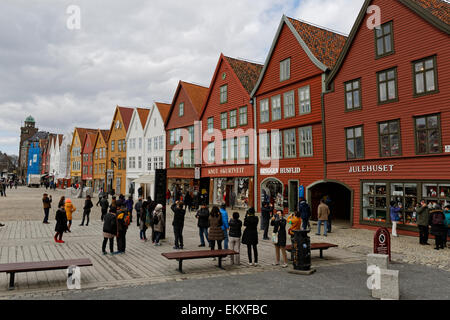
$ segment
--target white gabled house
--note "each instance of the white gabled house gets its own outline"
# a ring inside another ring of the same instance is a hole
[[[58,174],[54,175],[56,176],[54,177],[62,182],[64,178],[66,180],[70,179],[70,153],[71,145],[73,137],[73,132],[69,132],[65,134],[64,133],[60,147],[60,152],[59,169]]]
[[[51,139],[49,152],[50,156],[49,171],[50,176],[54,177],[55,181],[55,183],[60,173],[60,168],[61,156],[60,151],[61,145],[63,141],[63,135],[59,134],[57,134]]]

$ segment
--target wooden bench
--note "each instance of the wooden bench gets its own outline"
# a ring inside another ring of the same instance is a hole
[[[338,245],[327,243],[311,243],[311,250],[320,250],[320,258],[323,259],[323,250],[326,250],[333,247],[338,247]],[[286,245],[286,251],[292,252],[292,245],[290,244],[291,245]]]
[[[222,264],[222,259],[229,255],[234,255],[239,253],[229,249],[222,249],[220,250],[211,250],[189,251],[181,251],[166,253],[161,254],[166,258],[172,260],[176,260],[179,262],[179,266],[178,271],[183,274],[182,268],[182,264],[183,260],[195,259],[212,258],[218,258],[218,267],[223,269]]]
[[[15,273],[23,272],[46,271],[51,270],[66,269],[71,266],[79,266],[77,267],[91,266],[93,265],[89,258],[82,258],[80,259],[63,260],[45,261],[34,262],[12,263],[0,264],[0,272],[4,272],[11,275],[10,276],[9,290],[15,289],[14,288]]]

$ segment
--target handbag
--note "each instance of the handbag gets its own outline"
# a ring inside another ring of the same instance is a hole
[[[278,233],[272,233],[272,243],[277,244],[278,242]]]

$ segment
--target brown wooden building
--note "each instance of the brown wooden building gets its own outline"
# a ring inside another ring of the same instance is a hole
[[[401,203],[404,208],[398,228],[404,232],[417,231],[415,207],[420,200],[435,201],[444,204],[450,203],[450,112],[450,73],[449,4],[439,0],[375,0],[365,2],[335,68],[327,80],[328,93],[324,97],[326,132],[326,178],[322,184],[333,190],[339,199],[339,194],[352,193],[348,205],[337,205],[333,211],[340,217],[349,206],[349,211],[344,214],[354,227],[365,227],[390,226],[390,202]],[[377,5],[381,10],[381,27],[369,30],[367,22],[372,16],[366,12],[369,5]]]

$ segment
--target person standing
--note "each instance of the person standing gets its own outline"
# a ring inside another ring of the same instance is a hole
[[[327,224],[327,232],[330,233],[331,233],[332,220],[333,210],[333,202],[328,194],[325,198],[325,203],[328,207],[329,208],[329,212]]]
[[[217,206],[213,206],[210,213],[208,220],[209,224],[209,230],[208,234],[210,243],[211,250],[215,250],[215,242],[217,242],[218,249],[221,250],[222,248],[222,241],[224,238],[224,233],[221,227],[222,227],[222,220],[223,222],[219,208]]]
[[[323,199],[321,199],[318,208],[318,230],[316,234],[316,235],[320,235],[321,225],[324,224],[324,236],[327,236],[327,224],[329,212],[329,208],[328,207],[325,203]]]
[[[63,234],[67,229],[67,216],[65,210],[65,204],[64,204],[60,202],[58,210],[57,210],[55,219],[56,219],[55,231],[56,233],[54,237],[54,241],[57,243],[65,243],[62,239]]]
[[[101,210],[101,220],[102,222],[104,218],[108,211],[109,205],[109,203],[107,199],[107,195],[104,195],[99,201],[97,204],[97,207],[99,203],[100,204]]]
[[[444,238],[445,239],[444,243],[447,244],[447,237],[450,237],[450,205],[446,205],[443,212],[445,216],[445,224],[447,227],[447,232]]]
[[[224,203],[222,203],[220,210],[220,211],[222,218],[222,228],[224,235],[224,249],[228,249],[229,240],[228,237],[228,231],[229,227],[228,222],[228,215],[226,209],[226,204]]]
[[[140,224],[140,219],[142,220],[143,219],[145,224],[145,212],[144,214],[142,209],[143,205],[143,200],[141,195],[135,205],[136,215],[137,225],[139,228]],[[142,216],[142,219],[141,218]]]
[[[429,235],[429,209],[425,200],[421,200],[420,204],[421,205],[416,207],[417,218],[417,222],[419,230],[419,234],[420,244],[423,245],[429,245],[428,241]]]
[[[71,229],[72,221],[72,213],[76,211],[76,207],[72,204],[71,198],[70,200],[69,198],[65,200],[65,213],[66,211],[68,225],[67,226],[67,232],[71,232],[70,227]]]
[[[304,198],[300,198],[300,201],[298,211],[300,215],[300,217],[302,221],[302,230],[306,230],[310,229],[309,222],[311,215],[311,211],[310,207]]]
[[[127,231],[130,221],[129,212],[125,203],[122,198],[122,200],[117,201],[117,241],[118,253],[121,254],[125,253],[126,247],[126,235]]]
[[[146,213],[148,212],[148,208],[149,204],[147,201],[140,207],[139,212],[139,214],[137,209],[137,217],[141,216],[140,222],[138,226],[140,230],[140,240],[147,242],[146,232],[147,228],[146,221]],[[136,219],[139,221],[139,218]],[[139,202],[136,203],[136,204],[137,205]],[[139,200],[142,201],[142,199]]]
[[[248,258],[250,265],[254,266],[258,266],[258,253],[257,249],[258,239],[258,233],[257,228],[259,220],[255,215],[255,211],[253,207],[252,207],[247,210],[246,216],[244,220],[244,225],[246,228],[243,233],[242,238],[242,243],[247,245]],[[252,249],[253,247],[254,259],[254,264],[252,261]]]
[[[110,254],[114,254],[114,238],[117,234],[118,233],[117,228],[117,221],[116,214],[110,211],[103,217],[103,235],[102,252],[105,256],[107,254],[106,250],[106,246],[109,240],[109,244]]]
[[[153,221],[155,237],[155,241],[154,245],[156,246],[160,246],[161,245],[159,241],[163,233],[165,221],[164,220],[163,211],[163,207],[161,204],[157,204],[153,213],[152,212],[153,217]]]
[[[113,213],[117,213],[117,203],[116,196],[112,196],[112,200],[110,205],[110,209]]]
[[[191,211],[192,203],[192,198],[189,191],[186,191],[186,193],[184,199],[185,206],[185,210],[189,210],[189,212]]]
[[[263,240],[270,240],[269,236],[268,235],[269,226],[271,217],[273,213],[273,206],[267,202],[263,202],[263,206],[261,209],[261,221],[260,226],[261,230],[264,230],[263,236]]]
[[[236,193],[233,191],[232,190],[230,197],[230,202],[232,210],[234,210],[234,208],[236,204]]]
[[[50,208],[51,208],[52,196],[50,195],[49,197],[47,193],[45,193],[44,192],[42,201],[43,201],[44,217],[43,223],[45,224],[49,224],[48,220]]]
[[[292,237],[294,236],[294,231],[300,231],[302,227],[302,220],[300,217],[300,213],[297,211],[296,211],[290,215],[286,220],[287,220],[287,224],[290,226],[288,230],[288,234]]]
[[[400,214],[402,207],[401,203],[397,206],[395,201],[391,201],[390,206],[390,217],[392,224],[392,234],[394,237],[398,237],[397,232],[397,225],[400,220]]]
[[[169,189],[166,191],[166,205],[169,205],[170,203],[171,193]]]
[[[204,247],[206,246],[205,241],[205,237],[208,244],[209,242],[208,233],[209,221],[209,217],[210,213],[208,209],[205,204],[202,204],[201,208],[198,210],[195,217],[199,220],[198,221],[197,225],[199,229],[200,243],[199,247]]]
[[[287,268],[286,242],[286,227],[287,221],[284,217],[284,210],[278,210],[275,216],[271,220],[271,225],[274,226],[273,233],[277,235],[277,241],[278,242],[274,243],[276,256],[276,262],[272,265],[280,265],[280,250],[281,250],[283,257],[284,264],[282,266],[283,268]]]
[[[91,211],[92,206],[93,208],[93,204],[89,195],[86,196],[85,204],[83,208],[83,217],[80,226],[82,226],[84,225],[85,217],[86,219],[86,226],[88,226],[89,222],[89,218]]]
[[[132,214],[133,206],[134,202],[131,195],[130,195],[128,199],[125,202],[130,219],[130,224],[132,221]]]
[[[429,224],[431,225],[431,232],[435,237],[435,250],[444,249],[444,239],[447,235],[447,227],[445,224],[445,216],[438,203],[430,212]]]
[[[184,220],[186,212],[186,211],[187,210],[183,209],[184,203],[182,202],[178,201],[173,205],[172,204],[171,208],[174,213],[174,216],[172,224],[174,232],[175,241],[173,249],[183,249],[183,235],[182,235],[184,224]]]
[[[239,218],[239,213],[234,211],[232,219],[230,219],[229,224],[230,230],[229,228],[229,233],[231,250],[232,250],[238,253],[235,255],[230,255],[232,265],[236,263],[238,266],[240,263],[240,244],[242,232],[242,222]]]

